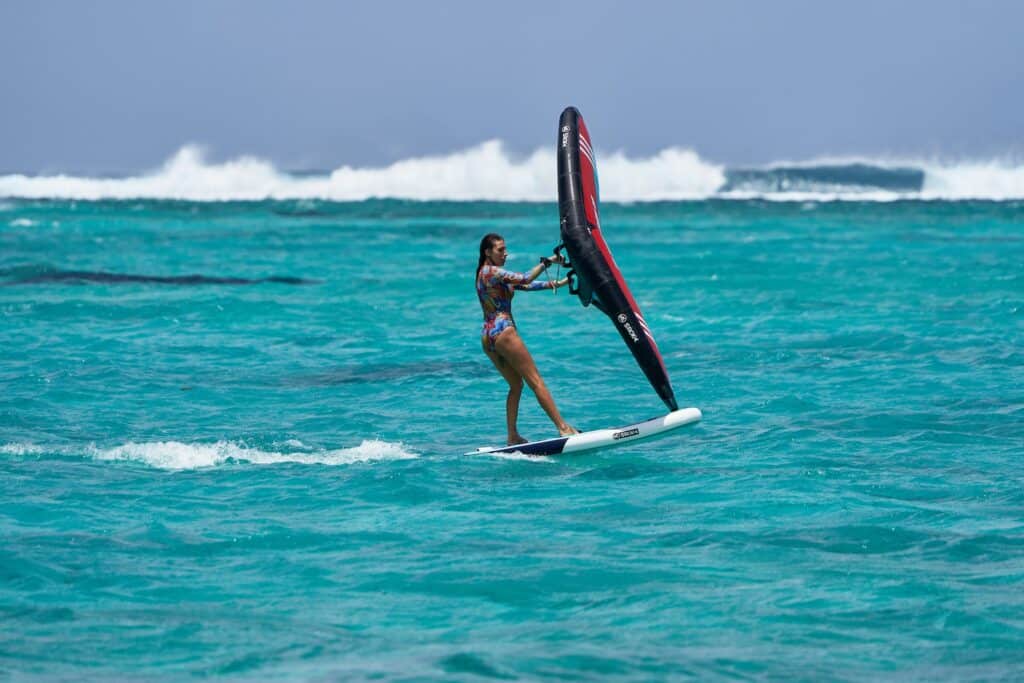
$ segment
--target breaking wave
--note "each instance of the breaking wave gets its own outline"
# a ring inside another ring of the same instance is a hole
[[[555,201],[555,151],[543,148],[521,158],[509,153],[496,139],[452,154],[411,158],[380,167],[342,166],[328,173],[288,173],[259,158],[245,157],[223,162],[208,162],[200,146],[186,145],[157,170],[137,176],[119,178],[66,175],[33,176],[18,174],[0,176],[0,198],[101,200],[142,199],[205,201],[244,201],[314,199],[333,201],[360,201],[373,198],[432,200]],[[668,200],[732,199],[889,201],[903,199],[969,200],[1024,200],[1024,164],[1013,160],[964,161],[956,162],[846,158],[775,164],[757,168],[730,168],[704,160],[693,150],[672,147],[641,159],[618,152],[600,155],[602,199],[620,202]]]

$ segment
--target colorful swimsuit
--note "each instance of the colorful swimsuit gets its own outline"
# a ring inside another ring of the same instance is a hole
[[[515,290],[529,291],[554,288],[554,283],[549,281],[537,282],[539,281],[528,282],[528,274],[505,270],[496,266],[484,265],[478,275],[476,285],[478,295],[484,315],[482,338],[491,352],[495,350],[494,343],[499,334],[506,329],[516,327],[511,312],[511,302]]]

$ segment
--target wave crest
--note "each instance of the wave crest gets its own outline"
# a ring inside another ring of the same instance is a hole
[[[132,199],[163,199],[197,201],[241,201],[311,199],[342,201],[360,201],[372,198],[434,200],[555,201],[555,152],[541,149],[520,160],[507,153],[501,141],[492,140],[454,154],[407,159],[379,168],[340,167],[328,174],[295,176],[279,171],[269,162],[248,156],[222,163],[207,162],[202,148],[191,144],[182,148],[157,171],[133,178],[99,178],[62,175],[48,176],[0,175],[0,196],[35,199],[115,200]],[[604,161],[601,172],[609,188],[605,199],[614,200],[699,198],[713,192],[725,179],[721,168],[703,162],[694,151],[672,148],[647,159],[629,159],[619,152]]]
[[[280,171],[271,162],[250,156],[219,163],[207,161],[201,147],[187,144],[157,170],[135,177],[111,178],[66,175],[30,176],[20,174],[0,176],[0,196],[33,199],[109,200],[141,199],[211,201],[303,200],[358,201],[374,198],[425,200],[555,201],[555,151],[544,147],[522,158],[509,154],[500,140],[492,140],[450,154],[405,159],[383,167],[342,166],[328,173],[294,175]],[[630,158],[622,151],[600,156],[602,199],[620,202],[670,200],[732,199],[889,201],[898,199],[993,200],[1024,199],[1024,165],[1011,161],[946,162],[857,158],[779,163],[757,168],[728,168],[702,159],[694,150],[672,147],[645,158]]]

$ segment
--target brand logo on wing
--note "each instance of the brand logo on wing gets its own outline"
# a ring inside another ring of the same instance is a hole
[[[567,145],[570,129],[567,125],[562,127],[561,146],[564,149]]]
[[[623,327],[631,339],[635,342],[639,342],[639,338],[632,326],[628,321],[628,316],[624,313],[620,313],[616,319]]]
[[[630,429],[624,430],[613,434],[613,439],[617,440],[639,435],[639,428],[632,428]]]

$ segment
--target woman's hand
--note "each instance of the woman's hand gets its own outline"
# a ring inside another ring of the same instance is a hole
[[[540,257],[540,264],[546,269],[552,264],[564,265],[565,261],[565,257],[557,253],[553,253],[551,257]]]

